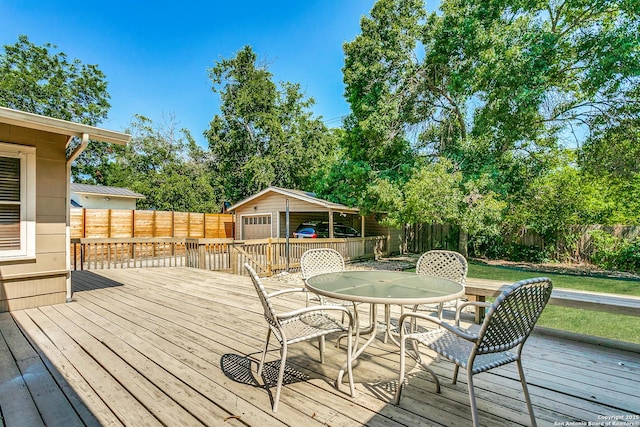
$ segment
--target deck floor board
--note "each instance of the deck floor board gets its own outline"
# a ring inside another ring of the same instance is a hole
[[[409,365],[407,384],[399,407],[391,403],[398,384],[398,349],[392,344],[376,340],[355,364],[356,397],[349,397],[346,382],[338,391],[334,386],[335,377],[345,359],[345,348],[335,348],[333,339],[328,340],[324,364],[319,364],[316,341],[291,346],[286,366],[291,376],[283,389],[278,413],[271,412],[271,397],[276,388],[265,389],[263,381],[271,381],[277,366],[278,347],[272,347],[263,379],[257,377],[256,369],[266,331],[262,309],[249,278],[180,267],[176,268],[122,269],[73,272],[74,299],[70,303],[0,314],[0,426],[66,425],[127,425],[332,426],[414,426],[418,425],[469,426],[470,420],[466,375],[461,371],[457,384],[451,384],[453,365],[445,361],[430,364],[441,380],[442,394],[435,394],[432,378],[414,363]],[[629,426],[640,426],[640,387],[640,354],[533,333],[525,348],[523,361],[538,425],[559,425],[574,422],[601,422],[603,417],[626,417]],[[485,426],[530,425],[515,366],[507,366],[474,376],[481,424]],[[303,295],[281,297],[276,307],[286,311],[305,304]],[[282,283],[264,280],[269,291],[285,287]],[[362,321],[368,318],[366,305],[359,306]]]

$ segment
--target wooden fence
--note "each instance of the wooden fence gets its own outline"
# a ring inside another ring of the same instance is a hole
[[[219,271],[225,271],[236,274],[245,274],[244,263],[250,263],[262,276],[268,276],[285,271],[299,271],[301,255],[308,249],[323,247],[332,248],[340,252],[347,262],[370,258],[376,258],[388,254],[388,238],[384,236],[337,239],[295,239],[275,238],[256,240],[237,241],[232,239],[178,238],[89,238],[71,239],[72,270],[118,269],[118,268],[187,266],[196,268]]]
[[[640,226],[615,226],[588,225],[584,226],[572,226],[569,232],[577,237],[576,243],[568,244],[559,240],[549,251],[555,260],[573,262],[590,262],[595,249],[591,232],[595,230],[600,230],[617,238],[632,240],[640,237]],[[411,253],[421,253],[434,249],[446,249],[464,253],[465,249],[461,247],[465,236],[461,235],[459,228],[450,225],[428,224],[413,224],[404,227],[403,243],[405,251]],[[547,243],[541,234],[531,231],[527,231],[521,234],[512,236],[504,236],[517,245],[537,248],[541,250],[547,248]]]
[[[459,228],[448,224],[411,224],[404,227],[403,232],[404,251],[408,253],[422,253],[434,249],[443,249],[455,251],[461,251],[459,246],[460,236]]]
[[[230,238],[234,238],[234,217],[230,214],[210,214],[187,212],[153,211],[139,210],[104,209],[70,208],[71,217],[70,232],[71,238]]]

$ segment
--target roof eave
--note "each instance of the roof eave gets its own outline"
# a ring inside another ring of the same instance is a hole
[[[118,194],[104,193],[86,192],[71,190],[74,193],[80,195],[98,196],[105,197],[123,198],[132,199],[143,199],[147,197],[143,195],[126,195]]]
[[[17,110],[4,107],[0,107],[0,123],[4,123],[12,125],[64,135],[82,138],[83,134],[88,134],[90,139],[105,142],[124,145],[132,138],[128,134],[76,123]]]
[[[267,187],[261,191],[239,202],[228,208],[228,211],[235,211],[238,207],[246,204],[268,192],[275,192],[282,195],[288,196],[333,210],[346,212],[359,213],[359,208],[351,208],[343,205],[339,205],[316,198],[302,195],[297,193],[293,193],[279,187]]]

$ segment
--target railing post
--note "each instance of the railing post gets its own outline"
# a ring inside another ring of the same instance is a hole
[[[271,276],[272,274],[273,258],[272,253],[273,255],[272,248],[272,240],[270,237],[267,244],[266,263],[267,276]]]
[[[206,244],[201,242],[200,239],[197,240],[198,244],[198,268],[203,270],[207,268],[206,265],[206,259],[207,253],[206,248]]]
[[[235,241],[229,245],[230,257],[230,264],[232,274],[239,274],[238,267],[238,251],[235,250]]]

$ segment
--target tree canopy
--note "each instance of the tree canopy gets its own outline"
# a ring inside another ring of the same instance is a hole
[[[215,187],[225,199],[234,202],[272,185],[296,189],[306,189],[313,184],[314,173],[335,151],[337,143],[319,117],[313,117],[309,110],[314,103],[313,98],[305,98],[299,84],[286,82],[277,85],[272,81],[273,77],[265,65],[259,65],[257,56],[250,46],[244,46],[234,58],[217,61],[214,67],[209,70],[214,92],[219,93],[221,98],[221,114],[215,114],[205,135],[208,139],[211,156],[211,170],[215,178]]]
[[[138,115],[126,131],[133,136],[125,148],[123,153],[109,163],[104,184],[114,186],[125,187],[145,195],[145,199],[138,201],[137,207],[143,209],[191,212],[218,212],[220,208],[219,200],[212,186],[207,164],[208,155],[205,150],[197,145],[187,129],[177,129],[176,118],[170,117],[163,123],[158,124],[143,116]]]
[[[392,212],[398,223],[453,221],[473,234],[490,231],[486,224],[500,220],[503,226],[528,228],[548,236],[585,217],[607,220],[597,203],[579,204],[578,200],[590,200],[595,181],[582,178],[588,166],[594,175],[599,169],[634,177],[637,169],[634,143],[640,114],[638,92],[640,80],[640,38],[638,9],[629,1],[609,0],[583,1],[443,0],[438,11],[429,14],[420,0],[378,0],[369,15],[361,20],[361,34],[345,45],[344,80],[351,113],[345,123],[345,160],[325,179],[335,182],[347,181],[367,196],[362,205]],[[533,198],[550,210],[542,221],[539,204],[529,203]],[[350,193],[331,195],[337,201],[352,201]],[[566,148],[582,153],[578,158],[562,154]],[[433,197],[439,193],[446,201]]]
[[[30,41],[26,35],[20,35],[15,45],[5,45],[0,55],[0,105],[19,110],[89,125],[95,126],[108,117],[110,95],[107,90],[108,85],[105,74],[94,64],[85,64],[77,59],[69,60],[65,53],[56,51],[58,46],[47,43],[41,46],[36,45]],[[72,175],[76,179],[100,184],[103,170],[116,153],[117,148],[111,144],[100,142],[92,142],[76,160],[72,166]],[[75,141],[68,149],[72,150],[79,141]]]
[[[0,54],[0,102],[3,106],[47,116],[72,121],[94,126],[106,117],[110,105],[104,73],[95,64],[83,64],[79,59],[69,60],[63,52],[53,52],[57,47],[48,43],[42,46],[34,45],[25,35],[21,35],[15,45],[4,45],[4,52]]]

